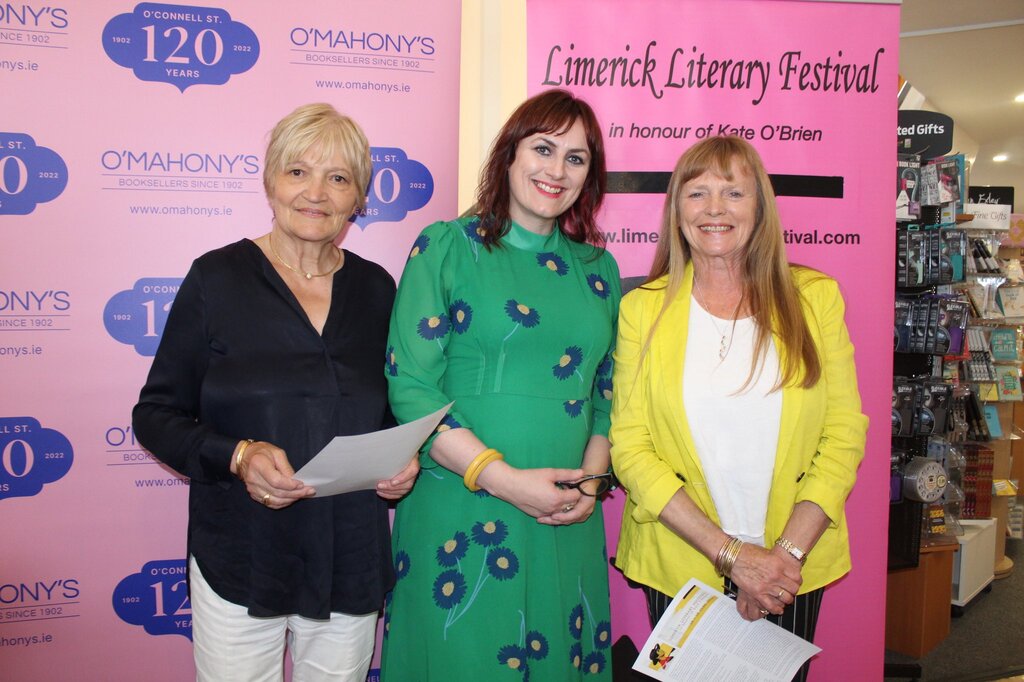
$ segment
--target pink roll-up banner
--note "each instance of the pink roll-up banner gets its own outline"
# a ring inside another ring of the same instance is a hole
[[[880,679],[883,665],[889,455],[888,416],[891,389],[893,272],[894,252],[891,178],[895,160],[899,5],[888,4],[742,0],[646,0],[622,4],[614,0],[528,0],[528,92],[563,86],[586,98],[595,108],[605,133],[612,194],[607,198],[600,222],[624,276],[646,275],[653,254],[668,176],[683,150],[709,135],[734,134],[749,140],[762,155],[777,188],[790,260],[818,268],[838,279],[847,302],[847,321],[856,352],[864,410],[871,420],[866,455],[847,506],[854,569],[826,591],[816,642],[824,650],[810,667],[813,680]],[[650,630],[641,593],[612,569],[613,637],[628,636],[640,647]],[[605,507],[610,555],[614,555],[622,503],[620,492]]]
[[[326,101],[362,124],[373,149],[374,171],[368,206],[344,237],[343,246],[386,267],[397,280],[414,237],[425,224],[457,213],[458,95],[461,9],[459,0],[358,3],[225,0],[201,5],[59,0],[0,3],[0,396],[0,677],[12,680],[192,680],[191,617],[184,584],[188,482],[156,462],[132,437],[130,413],[149,368],[169,309],[193,258],[213,248],[269,231],[271,215],[260,179],[268,133],[278,120],[301,104]]]

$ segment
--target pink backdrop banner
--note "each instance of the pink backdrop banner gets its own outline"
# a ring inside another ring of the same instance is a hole
[[[761,153],[771,174],[788,182],[779,199],[790,259],[823,270],[839,280],[847,302],[847,322],[855,345],[864,410],[871,419],[866,456],[847,506],[854,566],[852,572],[826,592],[816,643],[824,649],[810,669],[816,680],[881,679],[883,663],[889,456],[888,417],[891,387],[891,328],[894,250],[891,178],[894,169],[899,5],[751,0],[646,0],[625,5],[614,0],[528,0],[528,89],[531,94],[550,87],[565,87],[585,97],[595,107],[605,133],[612,184],[620,193],[608,197],[600,222],[625,277],[648,272],[662,210],[662,191],[679,155],[694,142],[714,134],[737,134],[749,140]],[[642,595],[611,570],[614,638],[628,634],[639,647],[650,632]],[[610,554],[615,552],[622,497],[605,506]]]
[[[133,438],[129,419],[178,286],[193,259],[208,250],[269,231],[271,218],[261,181],[267,134],[276,121],[302,103],[327,101],[362,124],[373,147],[374,173],[368,208],[343,239],[343,246],[383,265],[398,279],[412,242],[423,225],[457,214],[457,168],[460,2],[393,0],[384,12],[374,3],[227,1],[199,6],[97,0],[71,3],[0,3],[0,240],[0,511],[2,518],[0,572],[0,678],[15,680],[192,680],[191,617],[183,583],[188,482],[154,461]]]

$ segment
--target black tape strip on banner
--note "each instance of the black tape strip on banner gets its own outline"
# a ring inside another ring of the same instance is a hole
[[[770,177],[776,196],[827,198],[844,198],[844,180],[842,176],[828,176],[771,174]],[[608,192],[612,194],[662,194],[666,192],[671,175],[669,172],[608,172]]]

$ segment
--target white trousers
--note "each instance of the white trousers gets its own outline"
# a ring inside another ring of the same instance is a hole
[[[281,682],[283,678],[283,656],[286,643],[292,660],[292,682],[316,682],[324,680],[347,682],[365,682],[373,652],[377,618],[377,612],[361,615],[332,613],[329,621],[314,620],[294,615],[256,619],[249,615],[246,607],[229,602],[217,595],[203,577],[195,559],[190,557],[190,582],[194,657],[198,682]]]

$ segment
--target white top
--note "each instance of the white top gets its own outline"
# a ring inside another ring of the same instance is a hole
[[[724,532],[763,547],[768,499],[778,443],[782,405],[782,391],[769,392],[777,380],[779,361],[774,342],[770,343],[763,370],[755,374],[754,381],[740,394],[736,394],[747,378],[753,353],[755,325],[752,317],[733,321],[713,317],[693,298],[690,308],[688,333],[682,387],[685,412],[707,483]],[[724,360],[720,359],[720,345],[723,334],[728,351]]]

